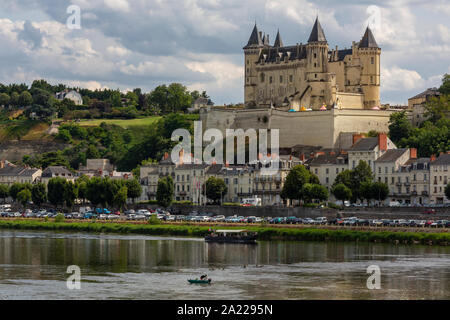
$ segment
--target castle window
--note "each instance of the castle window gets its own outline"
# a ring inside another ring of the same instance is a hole
[[[374,64],[374,57],[371,57],[371,64]]]
[[[373,76],[370,76],[370,82],[373,83]]]
[[[317,74],[315,74],[315,78],[317,78]]]
[[[317,56],[315,52],[314,54],[314,58],[318,57]]]
[[[273,79],[271,75],[269,78],[269,83],[273,83]]]
[[[265,75],[266,74],[262,73],[260,75],[260,80],[262,83],[265,82]]]
[[[280,76],[280,83],[284,82],[283,81],[283,76]]]
[[[314,67],[318,66],[316,65],[318,64],[314,63]]]
[[[247,64],[249,64],[249,60],[247,60]]]
[[[293,82],[293,75],[290,75],[289,77],[289,81],[292,82]]]

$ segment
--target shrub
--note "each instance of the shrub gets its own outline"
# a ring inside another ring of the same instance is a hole
[[[159,221],[161,220],[156,217],[158,216],[152,215],[148,220],[148,224],[153,225],[159,225],[163,222]]]
[[[54,221],[57,223],[64,222],[65,218],[63,214],[59,213],[55,218]]]

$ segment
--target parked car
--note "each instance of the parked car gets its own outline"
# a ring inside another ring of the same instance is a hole
[[[436,212],[436,210],[434,209],[428,209],[423,212],[426,214],[435,214]]]
[[[223,215],[219,215],[215,217],[215,222],[224,222],[225,220],[225,216]]]
[[[139,209],[141,210],[138,210],[136,214],[141,215],[147,216],[147,217],[151,215],[151,214],[148,210],[144,209]]]
[[[370,222],[368,219],[356,219],[356,220],[355,224],[359,226],[369,226]]]
[[[177,221],[183,221],[187,218],[183,215],[177,215],[175,219]]]
[[[131,209],[124,212],[125,215],[134,214],[136,213],[135,210]]]
[[[325,217],[319,217],[314,220],[314,224],[319,225],[327,224],[327,218]]]
[[[131,213],[126,216],[126,220],[135,220],[136,219],[136,215]]]
[[[297,224],[298,222],[298,218],[294,216],[290,216],[292,217],[287,217],[286,219],[286,223],[289,224]]]
[[[107,219],[110,220],[117,220],[121,218],[117,215],[115,214],[109,214],[108,216],[107,214]]]
[[[303,224],[313,224],[314,222],[315,221],[311,218],[305,218],[303,219],[302,220]]]

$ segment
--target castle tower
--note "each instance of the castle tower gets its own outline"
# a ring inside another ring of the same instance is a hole
[[[367,27],[363,37],[358,46],[358,55],[359,55],[362,67],[361,76],[361,85],[364,95],[364,109],[370,109],[380,105],[380,58],[381,50],[376,42],[371,30]]]
[[[256,69],[256,64],[262,49],[264,47],[264,43],[261,36],[262,35],[258,30],[256,22],[252,32],[247,45],[242,49],[244,49],[245,59],[244,63],[245,67],[245,75],[244,79],[245,83],[244,88],[244,100],[247,107],[256,106],[257,95],[258,75]],[[268,42],[268,38],[264,41]]]
[[[308,84],[311,88],[311,97],[310,102],[312,109],[317,110],[325,103],[326,105],[331,106],[333,98],[331,94],[332,85],[330,76],[328,72],[328,44],[324,34],[324,33],[317,16],[306,47],[307,54],[306,57],[306,74]]]
[[[281,36],[279,30],[277,32],[276,38],[274,43],[274,47],[282,47],[284,46],[282,40],[281,41]]]

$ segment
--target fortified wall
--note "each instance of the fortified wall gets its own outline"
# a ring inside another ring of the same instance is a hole
[[[352,141],[347,137],[354,133],[366,133],[371,130],[379,132],[388,132],[388,124],[390,115],[396,111],[343,109],[334,109],[323,111],[290,112],[274,109],[246,109],[216,108],[201,108],[200,115],[204,131],[210,128],[218,128],[225,137],[225,129],[280,129],[280,148],[287,148],[299,145],[320,146],[326,148],[350,148]]]

